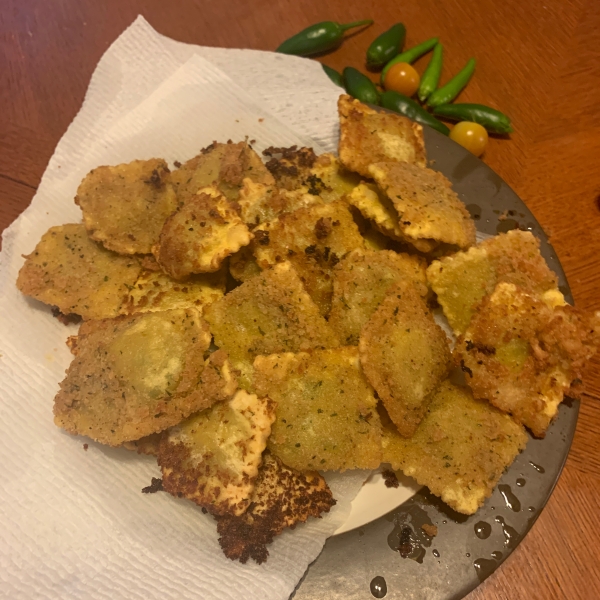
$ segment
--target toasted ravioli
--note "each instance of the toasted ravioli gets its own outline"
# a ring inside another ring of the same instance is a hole
[[[217,515],[229,514],[238,516],[245,512],[250,503],[261,461],[275,416],[273,404],[268,398],[261,398],[239,389],[230,400],[218,403],[206,410],[191,416],[182,423],[170,429],[159,445],[158,461],[162,471],[164,489],[175,496],[187,498]]]
[[[169,169],[165,161],[161,159],[137,160],[130,163],[113,166],[103,166],[93,169],[83,180],[78,188],[75,203],[81,207],[85,226],[91,238],[102,243],[106,248],[122,254],[147,254],[158,240],[164,222],[178,207],[176,195],[170,181]]]
[[[386,296],[361,332],[359,343],[360,360],[367,378],[378,394],[401,435],[411,437],[425,414],[431,394],[448,373],[451,365],[451,355],[446,334],[435,322],[423,300],[410,282],[401,282],[390,288]]]
[[[385,192],[394,205],[399,215],[399,223],[403,233],[407,238],[431,240],[465,248],[475,243],[475,226],[470,214],[451,187],[451,183],[441,173],[404,162],[394,163],[382,162],[370,165],[369,172],[381,190]]]
[[[564,303],[564,299],[557,286],[557,277],[550,269],[540,253],[540,241],[528,231],[513,230],[490,238],[464,252],[460,252],[431,263],[427,271],[427,278],[435,293],[449,323],[457,335],[464,333],[474,313],[476,307],[484,296],[491,293],[498,282],[514,283],[520,288],[534,295],[543,295],[547,298],[554,298],[553,302],[559,305]]]
[[[435,249],[438,243],[433,240],[421,239],[415,239],[405,236],[399,222],[399,215],[390,199],[373,183],[362,182],[347,195],[346,200],[361,212],[362,216],[372,222],[379,231],[393,240],[412,245],[416,249],[422,252],[427,253]]]
[[[370,179],[369,165],[381,162],[407,162],[424,167],[427,163],[421,125],[397,114],[378,112],[347,95],[341,95],[338,101],[338,109],[340,120],[339,156],[342,164],[350,170]]]
[[[392,423],[383,416],[383,460],[390,463],[394,469],[400,469],[407,475],[415,478],[419,484],[424,485],[456,511],[466,514],[473,514],[491,494],[502,474],[526,445],[527,435],[523,427],[508,416],[495,409],[485,402],[475,400],[468,389],[456,386],[446,381],[436,391],[421,423],[412,438],[407,439],[400,435]]]
[[[516,420],[529,428],[536,437],[543,437],[547,428],[557,412],[565,393],[573,393],[572,384],[580,379],[583,366],[596,353],[600,339],[600,315],[589,317],[569,306],[553,306],[522,291],[512,283],[498,283],[492,294],[483,301],[464,335],[459,338],[455,351],[455,359],[466,373],[466,379],[476,398],[486,399],[499,409],[511,413]]]
[[[253,236],[241,219],[234,205],[214,186],[205,188],[188,200],[184,206],[167,220],[160,235],[159,243],[153,247],[153,253],[162,269],[174,279],[180,280],[194,273],[208,273],[217,271],[226,257],[236,252],[251,241]]]
[[[305,291],[301,281],[290,263],[283,263],[265,271],[239,286],[224,297],[205,309],[205,317],[209,324],[216,345],[227,352],[235,368],[242,371],[241,385],[249,385],[254,358],[260,354],[271,354],[279,352],[296,352],[319,348],[336,347],[338,343],[336,336],[319,312],[318,308]]]
[[[305,182],[310,194],[317,194],[323,201],[327,203],[346,198],[361,181],[361,177],[345,168],[338,159],[333,154],[328,153],[319,155],[309,174]]]
[[[121,256],[105,249],[99,244],[90,239],[83,224],[68,224],[51,228],[45,233],[33,252],[27,256],[18,276],[17,287],[24,294],[56,307],[64,314],[74,313],[86,319],[97,319],[114,317],[118,315],[124,301],[139,275],[141,268],[137,259],[133,257]]]
[[[269,554],[267,545],[286,528],[294,528],[296,524],[304,522],[311,516],[317,518],[324,512],[328,512],[336,502],[325,480],[315,471],[301,473],[286,466],[276,457],[265,451],[263,460],[248,509],[244,514],[237,516],[228,515],[217,517],[217,530],[220,536],[219,541],[224,553],[229,558],[245,564],[250,557],[259,564],[266,561]]]
[[[237,201],[244,178],[249,178],[253,181],[270,184],[275,182],[258,155],[244,142],[235,143],[229,142],[225,144],[215,142],[202,150],[200,154],[186,162],[170,175],[180,204],[185,203],[196,195],[200,189],[210,186],[214,184],[229,201]]]
[[[159,432],[179,422],[194,412],[210,406],[216,401],[230,397],[237,387],[236,377],[229,365],[225,351],[216,352],[205,360],[204,355],[209,346],[211,336],[197,309],[178,309],[161,312],[145,313],[108,320],[83,322],[77,340],[77,352],[55,399],[54,407],[55,423],[70,433],[86,435],[99,442],[114,446]]]
[[[226,273],[223,269],[215,273],[211,273],[192,275],[182,281],[175,281],[162,272],[146,270],[142,272],[129,294],[126,306],[127,313],[162,311],[169,309],[206,306],[222,297],[225,293]]]
[[[264,269],[283,260],[290,261],[298,273],[308,293],[318,306],[322,315],[327,315],[330,309],[333,289],[332,282],[332,269],[345,255],[356,248],[364,249],[364,241],[345,203],[341,200],[326,204],[317,204],[282,215],[274,221],[261,225],[254,230],[254,250],[258,265]]]
[[[343,345],[357,345],[361,330],[371,317],[390,288],[400,281],[411,281],[420,295],[424,298],[428,292],[425,273],[426,263],[424,259],[387,250],[379,251],[355,250],[346,257],[333,269],[333,293],[332,306],[328,321]]]
[[[254,363],[254,384],[259,394],[267,395],[277,403],[276,418],[269,441],[269,449],[289,467],[300,470],[342,470],[360,468],[371,469],[379,466],[381,459],[381,427],[373,391],[361,370],[356,347],[345,347],[328,350],[317,350],[307,353],[292,353],[258,356]]]

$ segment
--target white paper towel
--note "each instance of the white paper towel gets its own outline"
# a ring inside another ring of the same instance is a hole
[[[64,342],[77,328],[60,324],[41,303],[23,297],[14,286],[23,255],[31,251],[43,233],[52,225],[82,220],[73,198],[80,179],[94,166],[152,157],[185,160],[213,141],[255,139],[258,151],[269,145],[312,145],[318,151],[335,149],[337,134],[335,103],[339,92],[314,61],[262,52],[195,47],[175,42],[157,34],[141,17],[105,53],[96,69],[81,110],[58,145],[32,203],[4,234],[0,265],[0,458],[3,469],[0,497],[0,521],[3,533],[0,549],[0,596],[12,599],[139,599],[287,598],[312,560],[317,557],[326,539],[347,518],[351,500],[367,476],[362,471],[328,478],[338,504],[329,515],[282,534],[271,547],[268,563],[240,565],[224,558],[218,545],[214,522],[193,504],[162,493],[142,496],[141,491],[159,471],[153,458],[103,446],[63,433],[52,423],[52,401],[71,358]]]

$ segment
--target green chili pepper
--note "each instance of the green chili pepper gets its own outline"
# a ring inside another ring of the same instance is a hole
[[[342,75],[334,69],[322,63],[322,67],[325,72],[333,83],[341,87],[344,87]]]
[[[434,47],[432,57],[422,76],[418,91],[418,96],[422,103],[427,99],[432,92],[436,89],[440,79],[443,61],[443,47],[441,43],[439,43]]]
[[[374,69],[378,69],[382,67],[399,53],[403,46],[406,33],[405,26],[401,23],[397,23],[390,28],[375,39],[369,47],[367,51],[367,67]]]
[[[446,118],[453,121],[469,121],[477,123],[483,126],[488,132],[505,134],[514,132],[509,117],[497,110],[487,106],[479,104],[474,104],[444,104],[434,108],[433,114]]]
[[[343,72],[343,79],[347,93],[364,103],[375,104],[380,104],[380,95],[372,81],[365,75],[353,67],[346,67]]]
[[[424,109],[415,101],[403,95],[393,91],[385,91],[381,96],[381,106],[385,108],[399,113],[421,124],[430,126],[445,135],[449,135],[450,129],[445,125],[439,121]]]
[[[460,92],[467,84],[474,72],[476,63],[475,59],[471,58],[463,69],[445,85],[434,92],[430,95],[427,101],[428,106],[433,107],[449,103],[457,97]]]
[[[405,62],[410,64],[429,51],[438,43],[439,38],[435,37],[424,42],[399,54],[387,63],[383,69],[380,81],[383,85],[385,76],[390,67],[400,62]]]
[[[324,52],[332,49],[338,46],[342,42],[344,32],[349,29],[360,26],[373,24],[373,20],[362,20],[346,24],[341,24],[331,21],[320,22],[307,28],[285,41],[277,48],[276,52],[301,56],[307,56]]]

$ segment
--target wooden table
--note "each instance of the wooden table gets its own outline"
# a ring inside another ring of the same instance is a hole
[[[30,202],[55,146],[80,107],[93,69],[106,48],[140,12],[159,32],[179,40],[197,44],[272,50],[285,38],[311,23],[328,19],[346,22],[369,17],[377,22],[368,30],[351,36],[339,50],[319,60],[340,70],[348,64],[363,68],[365,50],[375,36],[400,19],[408,28],[406,47],[438,34],[445,44],[444,78],[458,71],[471,55],[478,59],[477,74],[459,99],[493,105],[511,115],[516,129],[510,140],[492,138],[484,159],[517,191],[549,234],[567,275],[578,307],[600,310],[600,101],[600,3],[596,0],[478,0],[421,0],[412,3],[383,0],[379,2],[299,0],[227,0],[223,1],[103,0],[2,0],[0,14],[1,43],[0,130],[0,229],[7,227]],[[582,401],[579,424],[567,466],[548,505],[528,536],[503,566],[469,596],[470,600],[543,599],[600,599],[600,568],[597,560],[600,525],[600,359],[588,368],[587,392]]]

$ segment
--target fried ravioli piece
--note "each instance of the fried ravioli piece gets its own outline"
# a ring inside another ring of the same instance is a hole
[[[364,241],[345,202],[340,200],[327,204],[317,204],[282,215],[274,221],[261,225],[254,230],[255,239],[254,250],[258,265],[264,269],[283,260],[289,260],[297,271],[308,293],[317,305],[322,315],[327,315],[330,309],[333,290],[332,277],[332,269],[346,254],[357,248],[364,249]]]
[[[276,418],[269,441],[269,449],[289,467],[299,470],[342,470],[360,468],[369,469],[376,468],[381,463],[381,425],[376,408],[377,400],[360,367],[357,347],[344,347],[327,350],[317,350],[307,353],[292,353],[258,356],[254,363],[254,383],[259,394],[267,395],[276,402]]]
[[[323,201],[327,203],[346,198],[360,182],[361,178],[357,174],[347,170],[333,154],[328,153],[319,155],[304,184],[308,186],[309,194],[318,195]]]
[[[250,503],[261,461],[275,416],[273,402],[267,398],[261,398],[239,389],[230,401],[220,402],[208,409],[192,416],[182,423],[170,429],[159,445],[158,462],[162,469],[164,489],[175,496],[187,498],[216,515],[230,514],[238,516],[245,512]]]
[[[347,195],[347,201],[358,209],[364,218],[368,219],[382,233],[392,239],[400,242],[409,244],[419,251],[426,253],[430,252],[436,248],[438,243],[433,240],[410,238],[404,235],[399,222],[399,215],[390,199],[380,191],[374,183],[362,182]]]
[[[86,319],[98,319],[118,316],[123,302],[139,275],[141,268],[137,259],[133,257],[121,256],[105,249],[99,244],[90,239],[83,224],[68,224],[50,228],[43,236],[33,252],[28,256],[18,275],[17,287],[23,294],[57,307],[64,314],[74,313]]]
[[[540,241],[528,231],[513,230],[490,238],[464,252],[458,252],[453,255],[431,263],[427,271],[427,278],[435,293],[449,323],[457,335],[464,333],[480,301],[494,290],[497,283],[501,282],[514,283],[520,288],[534,295],[543,296],[557,305],[564,304],[564,299],[557,286],[557,277],[550,269],[540,253]]]
[[[399,223],[403,235],[414,240],[432,240],[468,249],[476,241],[474,223],[468,211],[451,187],[451,183],[441,173],[406,162],[390,163],[382,162],[370,165],[369,172],[380,188],[392,202],[399,215]]]
[[[451,364],[451,355],[446,334],[434,320],[423,300],[410,282],[401,282],[390,288],[386,296],[361,332],[359,342],[360,361],[367,378],[376,391],[401,435],[408,438],[413,435],[426,412],[431,393],[448,374]]]
[[[244,283],[205,309],[205,318],[208,322],[216,345],[227,352],[235,368],[242,371],[241,387],[249,385],[254,358],[260,354],[271,354],[279,352],[296,352],[319,348],[334,347],[338,345],[336,336],[319,312],[318,308],[304,289],[298,276],[290,263],[281,263]]]
[[[260,564],[266,561],[269,554],[267,545],[286,528],[295,528],[296,524],[305,522],[309,517],[319,518],[321,514],[330,510],[336,503],[326,482],[316,471],[300,472],[286,466],[276,457],[265,451],[249,507],[244,514],[237,516],[226,515],[217,518],[217,530],[220,536],[219,541],[224,553],[228,558],[246,563],[250,557]]]
[[[431,402],[421,423],[412,438],[407,439],[399,435],[393,424],[383,416],[383,460],[417,480],[419,484],[424,485],[456,511],[466,514],[473,514],[491,494],[502,474],[526,445],[527,435],[523,427],[508,416],[495,409],[485,402],[474,400],[470,390],[445,381],[433,395]]]
[[[160,235],[159,243],[153,247],[152,251],[162,269],[174,279],[181,280],[193,273],[208,273],[217,271],[226,257],[236,252],[252,240],[253,236],[241,219],[235,206],[213,186],[201,190],[166,221]]]
[[[113,166],[103,166],[93,169],[83,180],[78,188],[75,203],[81,207],[86,228],[91,238],[102,243],[106,248],[122,254],[147,254],[158,240],[164,222],[178,207],[177,199],[171,183],[167,163],[161,159],[137,160],[130,163]]]
[[[185,203],[195,196],[199,190],[214,184],[229,201],[237,201],[244,179],[249,178],[253,181],[269,184],[273,184],[274,180],[259,157],[246,142],[233,143],[229,142],[225,144],[214,142],[195,157],[185,163],[171,174],[171,179],[175,188],[179,203]]]
[[[126,309],[129,314],[140,312],[161,311],[178,308],[194,307],[198,308],[208,305],[222,297],[225,293],[226,273],[223,269],[215,273],[210,273],[193,275],[180,282],[173,280],[161,271],[143,271],[130,292],[126,305]]]
[[[529,428],[536,437],[544,437],[545,431],[556,414],[565,393],[578,394],[572,386],[580,381],[583,367],[596,352],[600,343],[600,314],[588,316],[568,305],[553,307],[521,290],[511,283],[499,283],[493,293],[483,301],[464,335],[459,338],[455,351],[455,359],[466,373],[466,379],[476,398],[486,399],[499,409],[511,413],[516,420]]]
[[[425,273],[426,261],[418,257],[387,250],[379,251],[355,250],[340,262],[334,269],[333,293],[332,306],[328,321],[344,345],[357,345],[361,330],[371,317],[390,288],[400,281],[411,281],[421,297],[425,297],[428,292]]]
[[[236,378],[223,351],[213,353],[205,361],[204,354],[209,346],[211,337],[207,325],[202,319],[198,310],[190,308],[123,316],[115,319],[83,322],[77,340],[77,352],[55,399],[54,412],[56,425],[73,434],[86,435],[99,442],[114,446],[159,432],[178,423],[192,413],[210,406],[215,402],[231,396],[237,387]]]
[[[338,101],[338,109],[340,121],[339,157],[345,167],[365,177],[372,177],[368,167],[374,163],[387,162],[406,162],[424,167],[426,160],[422,126],[400,115],[380,112],[374,110],[347,95],[341,95]]]

